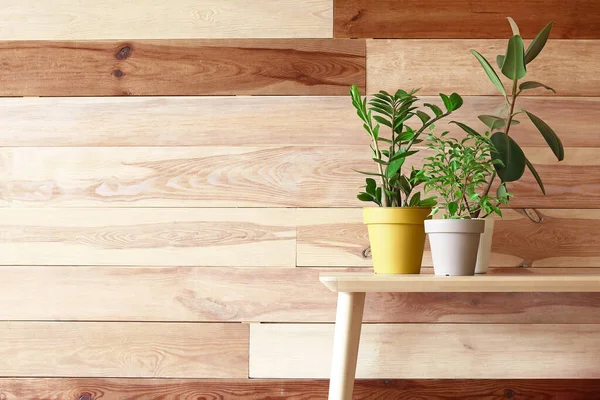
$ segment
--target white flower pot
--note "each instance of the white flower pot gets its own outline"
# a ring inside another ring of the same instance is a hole
[[[494,220],[490,218],[486,218],[482,220],[485,222],[485,228],[484,232],[481,236],[480,240],[478,253],[475,271],[476,274],[483,274],[487,273],[489,265],[491,252],[493,232],[494,228]]]
[[[474,275],[478,249],[481,235],[484,232],[485,224],[484,220],[469,219],[436,219],[436,220],[425,220],[425,230],[429,237],[435,275],[450,276],[455,276]]]

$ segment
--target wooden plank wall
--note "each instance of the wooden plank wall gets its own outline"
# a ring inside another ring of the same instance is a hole
[[[504,14],[510,12],[529,39],[549,20],[556,20],[553,35],[532,76],[556,88],[558,96],[535,92],[521,101],[556,128],[566,148],[566,159],[558,165],[533,126],[520,125],[519,140],[546,183],[547,196],[542,196],[530,174],[510,188],[517,195],[495,230],[492,273],[588,273],[600,265],[600,136],[596,127],[600,108],[600,83],[597,72],[600,50],[600,3],[585,1],[469,1],[265,0],[258,3],[240,0],[102,1],[57,0],[16,2],[0,0],[0,394],[1,400],[222,399],[325,399],[336,298],[318,282],[319,271],[370,267],[368,241],[355,194],[363,179],[351,169],[371,169],[367,139],[346,95],[352,83],[364,92],[420,87],[427,101],[443,90],[465,94],[465,105],[456,118],[476,125],[476,115],[493,112],[501,102],[468,49],[477,47],[488,57],[497,53],[510,33]],[[367,297],[365,333],[360,356],[356,399],[600,399],[600,296],[596,294],[474,294],[374,294]]]

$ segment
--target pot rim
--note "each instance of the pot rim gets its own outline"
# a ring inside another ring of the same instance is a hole
[[[434,220],[425,220],[425,229],[426,233],[466,233],[479,234],[484,232],[485,228],[485,219],[436,219]]]

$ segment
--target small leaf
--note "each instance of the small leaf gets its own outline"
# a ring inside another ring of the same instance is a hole
[[[371,201],[375,201],[375,197],[367,193],[362,192],[357,194],[357,198],[362,201],[367,202]]]
[[[427,198],[420,201],[418,204],[419,207],[432,207],[436,205],[437,203],[436,197],[434,196]]]
[[[458,210],[458,204],[455,202],[450,202],[447,204],[447,208],[450,215],[455,215]]]
[[[453,123],[457,125],[466,132],[474,136],[481,136],[478,132],[468,126],[467,125],[457,121],[452,121],[449,123]]]
[[[496,60],[497,64],[500,69],[502,69],[505,59],[505,55],[497,55]]]
[[[500,79],[493,68],[485,58],[479,53],[471,48],[471,53],[476,57],[484,69],[488,77],[497,89],[506,97],[506,91]]]
[[[526,50],[524,60],[526,64],[530,63],[532,61],[537,57],[544,47],[546,43],[550,33],[553,23],[551,22],[545,26],[532,41]]]
[[[463,105],[463,101],[462,97],[458,94],[457,93],[453,93],[450,95],[450,99],[453,105],[453,111],[457,110],[458,109]]]
[[[516,23],[511,17],[507,17],[508,20],[512,30],[514,36],[515,35],[520,35],[519,29]]]
[[[429,103],[424,103],[424,106],[428,107],[433,111],[436,116],[437,117],[438,117],[443,114],[443,111],[436,105]]]
[[[372,160],[379,164],[387,166],[389,163],[385,161],[381,160],[377,158],[372,158]]]
[[[401,158],[405,158],[418,152],[418,150],[414,150],[406,151],[400,150],[397,152],[391,157],[389,161],[394,161]]]
[[[407,195],[411,192],[412,188],[410,183],[407,178],[403,175],[402,175],[399,180],[398,183],[400,187],[401,190]]]
[[[366,192],[369,194],[375,195],[377,185],[376,184],[375,180],[371,178],[366,178]]]
[[[404,163],[405,159],[406,158],[400,158],[390,162],[386,170],[386,178],[390,178],[397,174],[397,173],[400,169]]]
[[[392,127],[391,122],[384,118],[376,115],[372,118],[376,121],[382,124],[391,128]]]
[[[539,175],[531,162],[526,158],[525,157],[525,161],[527,166],[534,176],[543,194],[546,195],[545,189],[542,181],[540,176]]]
[[[518,86],[521,91],[526,90],[538,88],[542,87],[555,93],[557,92],[552,88],[546,85],[539,82],[533,81],[527,81],[522,83]]]
[[[526,74],[526,69],[524,59],[523,41],[520,35],[514,35],[509,40],[504,63],[503,62],[502,73],[510,79],[515,80],[523,78]]]
[[[502,163],[502,165],[495,164],[494,166],[499,176],[503,182],[507,182],[516,181],[522,177],[525,167],[525,156],[521,148],[511,137],[501,132],[496,132],[491,136],[491,140],[495,147],[495,149],[492,153],[492,159],[499,159]]]
[[[412,207],[417,206],[420,202],[420,192],[418,192],[413,196],[412,197],[409,202],[409,206]]]
[[[542,135],[553,152],[559,161],[562,161],[564,158],[564,149],[561,141],[553,130],[542,120],[538,117],[531,113],[527,111],[525,111],[528,116],[538,130]]]
[[[367,172],[355,170],[352,171],[365,175],[372,176],[384,177],[382,176],[384,175],[377,173]]]
[[[487,126],[493,131],[495,129],[499,129],[505,126],[506,123],[504,119],[496,116],[490,115],[479,115],[478,118]]]
[[[430,121],[430,116],[424,112],[419,110],[416,113],[419,118],[423,123],[424,125],[429,119]]]
[[[501,183],[497,189],[496,194],[497,198],[503,202],[508,202],[509,196],[508,197],[508,192],[506,186],[505,182]]]
[[[446,95],[442,93],[439,94],[442,99],[446,109],[448,110],[446,111],[452,111],[454,108],[453,103],[450,98]]]

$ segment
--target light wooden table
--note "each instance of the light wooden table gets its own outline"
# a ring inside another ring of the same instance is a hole
[[[508,292],[600,292],[600,275],[487,275],[452,277],[429,275],[376,275],[371,272],[340,272],[338,273],[322,273],[319,280],[330,290],[338,293],[338,298],[329,391],[329,400],[351,400],[353,391],[365,298],[367,292]]]

